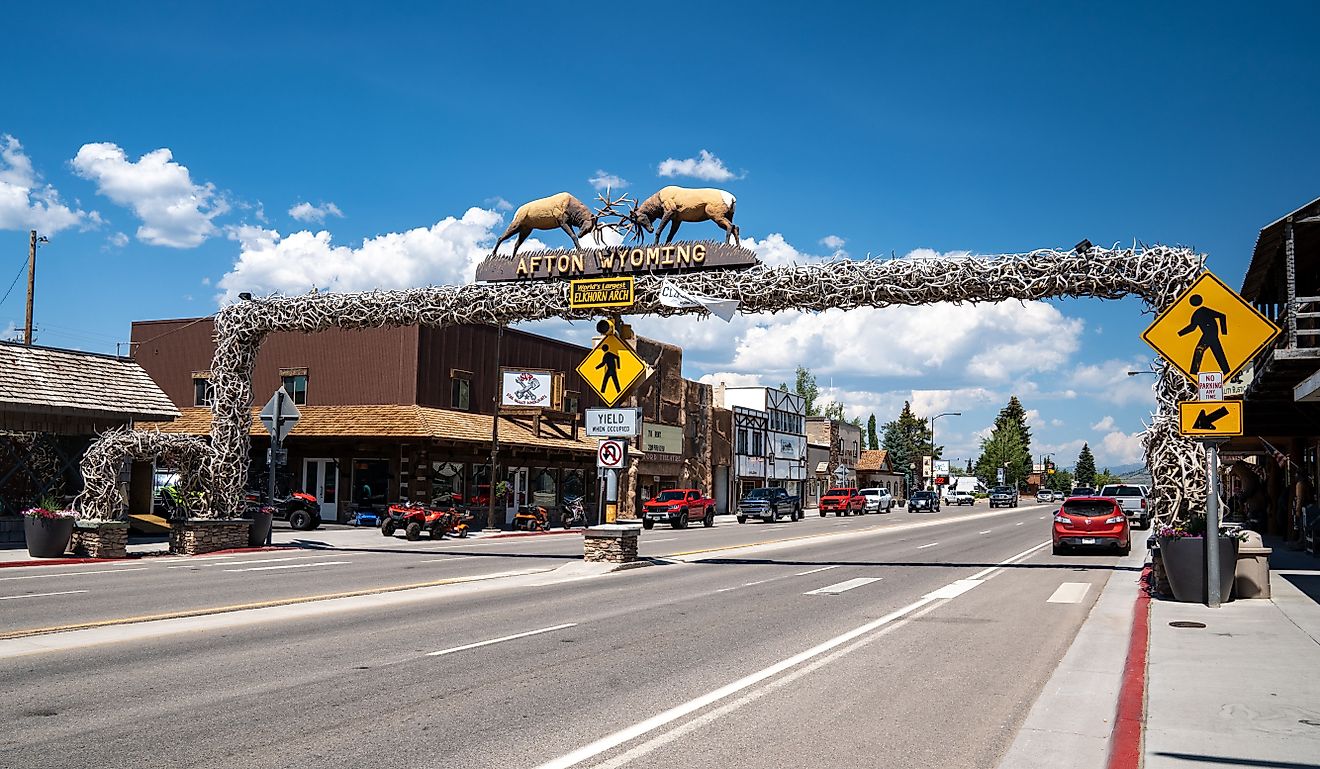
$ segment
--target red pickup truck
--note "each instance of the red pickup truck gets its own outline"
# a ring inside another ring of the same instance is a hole
[[[658,522],[670,523],[674,529],[686,528],[690,522],[701,522],[706,528],[714,525],[715,500],[704,496],[697,489],[668,489],[661,492],[643,505],[642,520],[644,529],[650,529]]]
[[[821,498],[819,504],[819,512],[821,517],[826,516],[828,512],[833,512],[836,516],[856,514],[864,514],[865,508],[865,497],[860,494],[857,488],[836,487],[828,490]]]

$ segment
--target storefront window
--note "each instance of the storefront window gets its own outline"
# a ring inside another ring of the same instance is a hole
[[[479,465],[475,464],[472,467],[472,482],[468,490],[468,500],[470,504],[484,506],[489,504],[490,498],[490,465],[483,464]]]
[[[532,468],[529,480],[530,495],[532,504],[550,508],[558,505],[558,495],[557,468]]]
[[[390,461],[382,459],[353,459],[353,478],[352,499],[354,503],[361,505],[386,505],[389,499]]]
[[[442,500],[447,498],[459,503],[464,502],[464,465],[460,463],[432,461],[431,495],[433,500]]]

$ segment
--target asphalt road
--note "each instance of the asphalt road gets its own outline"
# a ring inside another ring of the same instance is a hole
[[[386,590],[403,586],[513,572],[552,569],[582,558],[581,534],[554,533],[545,536],[408,542],[400,533],[387,540],[375,528],[304,533],[297,539],[304,549],[188,558],[150,557],[109,564],[37,566],[0,570],[0,634],[85,623],[208,609],[366,590]],[[889,514],[837,518],[812,515],[795,523],[722,522],[713,527],[674,530],[666,526],[642,532],[640,554],[651,556],[831,532],[897,528],[916,522],[939,522],[987,512],[985,504],[973,508],[944,508],[940,514],[908,513],[900,508]]]
[[[837,522],[829,517],[754,533],[735,524],[647,547],[699,550],[721,537],[805,536],[782,544],[683,556],[675,563],[537,587],[537,576],[413,603],[205,630],[0,660],[0,678],[6,681],[0,754],[12,766],[430,767],[535,767],[604,766],[993,767],[1111,573],[1116,559],[1108,555],[1052,556],[1047,545],[1049,508],[1041,505],[941,524],[907,513]],[[567,548],[572,536],[497,541],[502,552]],[[92,575],[109,582],[129,575]]]

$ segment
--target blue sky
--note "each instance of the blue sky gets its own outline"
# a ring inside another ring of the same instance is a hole
[[[1320,120],[1314,88],[1320,8],[1312,3],[1173,3],[1041,7],[1033,3],[707,4],[673,15],[652,6],[570,7],[491,3],[357,7],[334,4],[228,4],[210,10],[175,4],[60,4],[6,9],[8,36],[0,55],[8,93],[0,120],[0,295],[21,268],[30,226],[49,234],[38,274],[37,333],[40,343],[112,352],[135,319],[209,314],[223,295],[245,290],[361,289],[470,279],[470,264],[509,220],[505,206],[562,190],[590,199],[593,179],[616,176],[642,197],[666,183],[723,187],[738,196],[737,223],[767,261],[938,252],[1002,253],[1077,243],[1162,242],[1195,246],[1230,285],[1239,285],[1259,227],[1320,194],[1320,156],[1311,150]],[[1137,334],[1149,321],[1136,301],[1073,300],[1049,303],[917,308],[702,321],[646,321],[643,333],[686,345],[689,377],[778,384],[803,362],[856,414],[892,418],[906,398],[923,411],[962,410],[938,425],[952,457],[974,456],[977,434],[1013,392],[1034,412],[1036,448],[1069,465],[1084,440],[1104,465],[1130,462],[1152,401],[1146,380],[1121,375],[1150,356]],[[0,307],[0,331],[22,324],[22,279]],[[552,322],[540,330],[585,341],[588,328]],[[683,235],[711,236],[712,225],[686,225]]]

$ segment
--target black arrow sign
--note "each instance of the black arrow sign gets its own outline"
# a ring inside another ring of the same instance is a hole
[[[1226,406],[1221,406],[1216,409],[1208,413],[1203,409],[1194,421],[1193,426],[1193,430],[1198,430],[1211,431],[1215,430],[1215,423],[1230,413]]]

